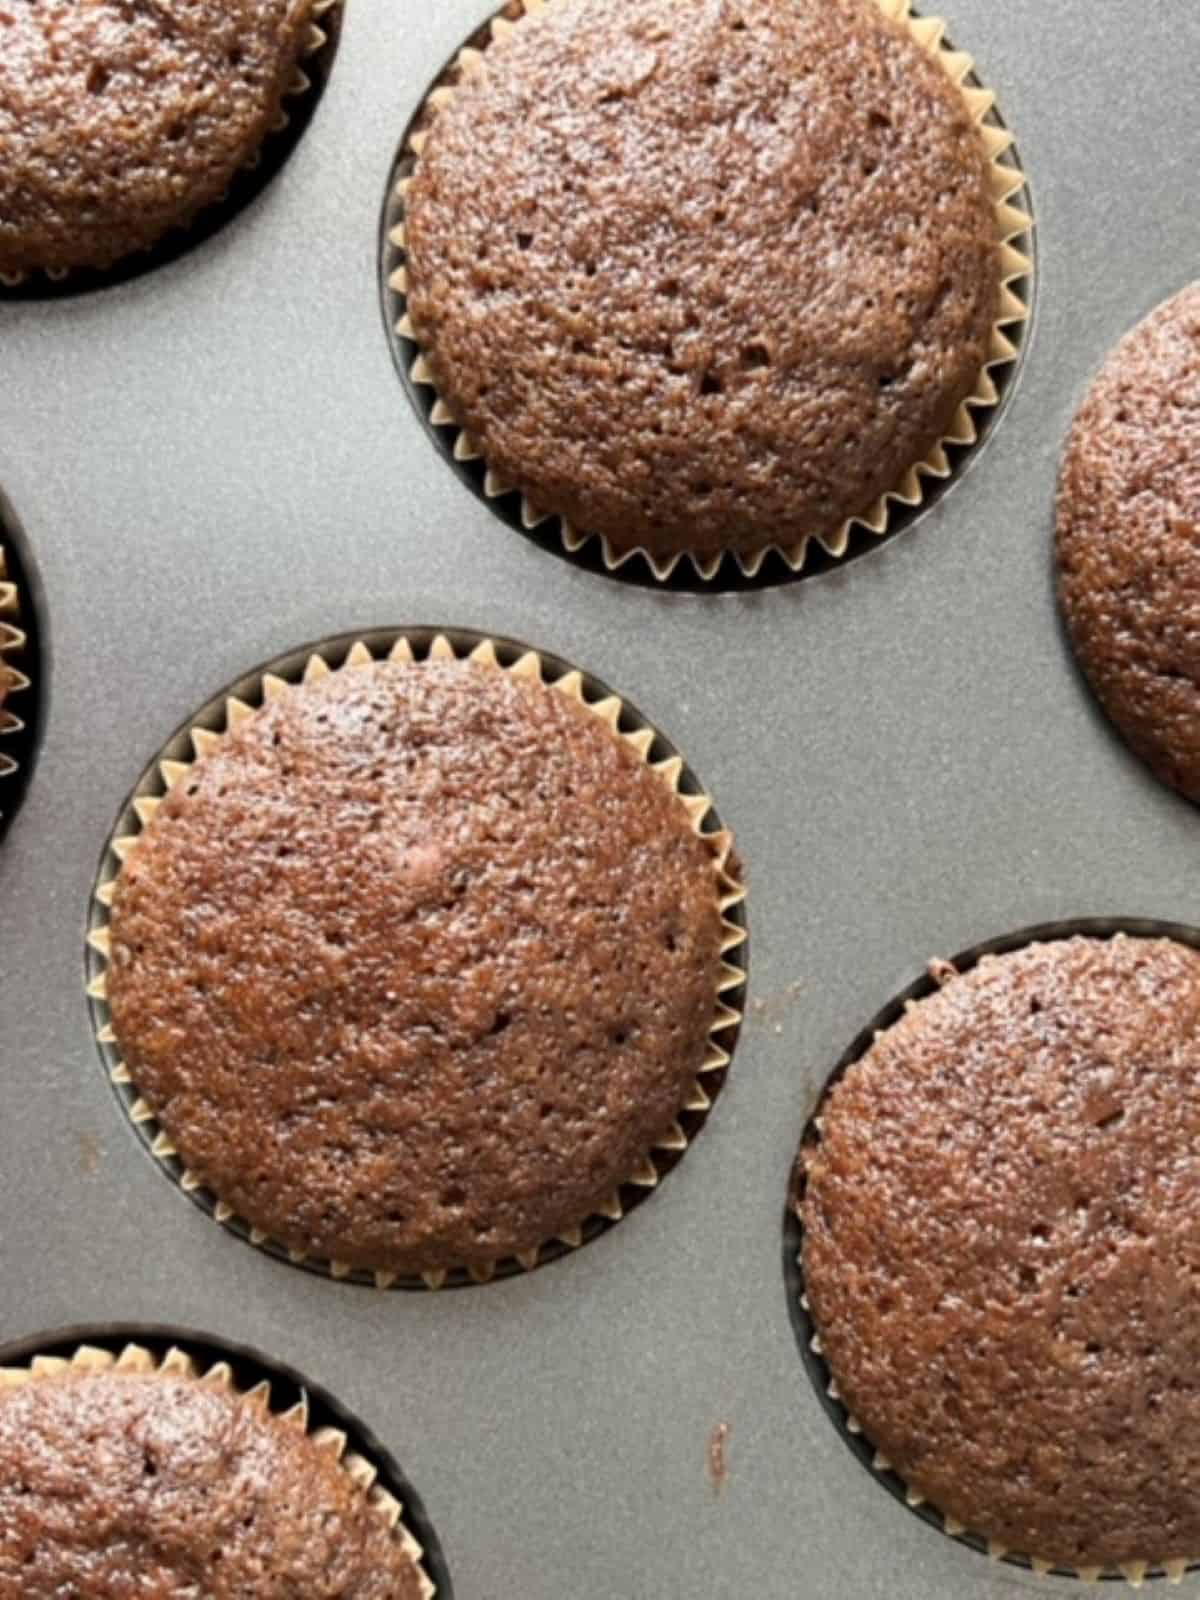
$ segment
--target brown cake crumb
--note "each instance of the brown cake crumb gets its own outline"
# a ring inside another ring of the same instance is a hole
[[[715,1496],[719,1497],[723,1492],[729,1476],[728,1451],[728,1444],[731,1433],[731,1425],[723,1421],[714,1425],[709,1437],[707,1454],[709,1474]]]

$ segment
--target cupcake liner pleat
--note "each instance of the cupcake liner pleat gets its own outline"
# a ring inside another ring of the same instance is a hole
[[[709,555],[679,552],[664,557],[642,546],[617,550],[607,536],[577,528],[558,514],[545,511],[489,467],[479,441],[460,425],[438,390],[407,310],[406,234],[403,216],[413,166],[419,160],[430,124],[455,95],[455,85],[485,70],[486,46],[466,45],[427,97],[407,139],[409,169],[396,181],[392,199],[396,217],[386,236],[392,255],[386,283],[394,301],[391,318],[395,335],[418,349],[408,369],[412,384],[431,393],[430,422],[453,433],[452,456],[458,463],[482,463],[484,497],[493,500],[519,494],[521,525],[528,531],[556,524],[560,545],[571,556],[597,546],[605,570],[615,573],[630,563],[642,564],[658,582],[667,583],[685,560],[703,583],[717,580],[726,561],[733,561],[745,579],[756,579],[770,558],[779,558],[793,575],[804,571],[813,542],[835,561],[845,556],[857,531],[883,539],[891,529],[898,510],[916,510],[927,498],[927,480],[944,481],[956,471],[950,450],[963,451],[977,444],[981,434],[977,414],[997,410],[1004,396],[997,379],[1005,369],[1016,370],[1031,309],[1033,258],[1022,245],[1033,234],[1033,217],[1022,201],[1027,179],[1015,159],[1015,140],[997,116],[995,93],[979,85],[972,56],[947,44],[943,18],[914,16],[911,0],[874,0],[883,15],[905,26],[919,46],[937,60],[964,98],[988,157],[1000,266],[999,307],[989,338],[989,352],[971,392],[958,407],[941,438],[923,458],[912,463],[893,487],[829,535],[810,535],[789,546],[771,544],[752,552],[725,550]],[[490,41],[501,39],[518,24],[501,14],[488,25]],[[521,16],[533,16],[561,0],[516,0]]]
[[[116,1352],[100,1346],[81,1344],[70,1357],[33,1354],[26,1365],[0,1368],[0,1389],[10,1389],[68,1373],[93,1374],[108,1372],[173,1375],[239,1395],[247,1403],[303,1435],[308,1435],[316,1446],[332,1456],[361,1489],[371,1510],[386,1526],[416,1567],[424,1600],[432,1600],[437,1591],[423,1565],[424,1550],[403,1521],[403,1504],[377,1481],[379,1468],[350,1447],[349,1437],[343,1429],[327,1426],[310,1430],[308,1398],[302,1393],[298,1402],[282,1411],[274,1411],[270,1381],[264,1379],[249,1390],[238,1390],[230,1364],[220,1360],[202,1370],[196,1359],[182,1347],[172,1345],[160,1359],[147,1347],[130,1342]]]
[[[745,965],[737,954],[748,939],[741,912],[747,892],[738,878],[730,830],[713,825],[714,805],[708,794],[694,790],[681,756],[654,757],[658,732],[634,716],[620,696],[589,697],[582,672],[570,668],[556,675],[538,651],[526,650],[506,665],[494,640],[486,636],[459,649],[444,632],[433,636],[426,653],[414,648],[415,631],[400,634],[380,655],[361,639],[352,643],[336,667],[327,659],[336,649],[312,651],[297,681],[267,670],[256,676],[255,689],[263,704],[290,693],[295,681],[312,682],[333,672],[365,667],[380,659],[402,662],[467,659],[552,688],[584,707],[629,747],[679,799],[692,828],[709,848],[717,884],[722,931],[720,969],[705,1053],[675,1120],[645,1152],[624,1181],[596,1209],[536,1248],[489,1264],[426,1271],[417,1280],[385,1269],[370,1274],[337,1260],[325,1260],[285,1246],[245,1220],[182,1164],[172,1139],[159,1125],[152,1107],[137,1093],[134,1079],[115,1051],[117,1042],[109,1019],[107,969],[111,948],[108,918],[119,870],[169,790],[185,776],[193,762],[218,746],[222,737],[254,714],[254,706],[237,696],[225,699],[220,729],[194,725],[188,731],[192,759],[160,758],[156,763],[159,793],[141,793],[131,802],[135,831],[116,831],[106,851],[118,864],[116,873],[103,870],[94,894],[94,922],[87,936],[90,973],[86,988],[108,1074],[153,1155],[177,1176],[181,1189],[197,1198],[218,1222],[232,1227],[254,1245],[340,1280],[372,1283],[377,1288],[443,1288],[451,1279],[486,1284],[498,1274],[533,1270],[565,1250],[572,1251],[623,1218],[629,1204],[620,1190],[651,1191],[691,1144],[681,1118],[707,1116],[716,1093],[713,1079],[726,1071],[743,1012],[725,999],[739,995],[746,983]]]

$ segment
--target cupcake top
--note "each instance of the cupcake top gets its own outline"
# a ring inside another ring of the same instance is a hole
[[[1000,262],[985,150],[962,94],[908,32],[863,0],[556,0],[492,44],[433,117],[405,203],[408,313],[441,397],[499,477],[580,530],[659,555],[754,551],[833,533],[890,488],[935,446],[981,371],[998,306]]]
[[[36,269],[107,268],[128,253],[154,245],[172,226],[188,224],[200,209],[221,198],[236,173],[253,157],[271,128],[309,35],[312,0],[158,0],[152,5],[131,5],[122,0],[89,0],[88,4],[56,2],[8,6],[0,18],[0,271],[15,276]]]
[[[271,1414],[264,1404],[216,1383],[166,1373],[110,1370],[92,1372],[71,1370],[0,1388],[0,1592],[8,1596],[71,1596],[78,1600],[106,1600],[115,1595],[152,1595],[161,1600],[188,1600],[197,1595],[254,1600],[336,1594],[346,1600],[421,1600],[428,1591],[415,1562],[347,1470],[295,1421]]]
[[[488,1264],[535,1248],[604,1207],[669,1129],[694,1088],[715,1017],[722,937],[717,860],[672,789],[594,714],[557,690],[469,660],[354,666],[286,691],[226,737],[175,785],[122,868],[112,909],[109,995],[113,1028],[126,1065],[189,1169],[242,1217],[288,1247],[362,1268],[406,1273]]]
[[[1109,357],[1076,416],[1062,464],[1057,514],[1057,551],[1060,601],[1076,654],[1104,708],[1130,745],[1164,781],[1200,803],[1200,282],[1167,301],[1124,338]]]
[[[1010,1549],[1074,1568],[1194,1557],[1200,1548],[1199,1449],[1200,1254],[1200,953],[1172,942],[1119,937],[1108,942],[1075,937],[987,959],[911,1009],[830,1090],[800,1165],[805,1287],[826,1360],[847,1408],[902,1479],[940,1511]]]

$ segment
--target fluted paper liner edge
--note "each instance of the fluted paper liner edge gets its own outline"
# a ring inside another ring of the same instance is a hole
[[[121,257],[108,268],[97,269],[79,268],[38,268],[12,273],[0,272],[0,286],[7,289],[18,289],[35,276],[42,276],[54,283],[67,282],[79,272],[93,270],[103,273],[115,270],[126,260],[153,250],[161,244],[161,239],[139,251],[132,252],[130,257]],[[301,61],[310,60],[326,48],[330,41],[330,34],[320,26],[320,19],[342,4],[345,0],[312,0],[309,15],[309,32],[300,53]],[[283,91],[283,101],[299,99],[308,94],[313,86],[312,79],[298,63]],[[267,138],[277,135],[288,127],[290,122],[285,103],[267,130]],[[261,145],[241,165],[241,171],[255,171],[261,162]],[[227,197],[224,193],[202,208],[200,215],[223,203]],[[192,222],[173,224],[167,233],[188,232]]]
[[[16,666],[12,658],[22,657],[28,642],[26,633],[20,626],[20,597],[16,584],[8,579],[4,548],[0,543],[0,671],[5,681],[5,693],[0,709],[0,780],[9,777],[18,772],[18,764],[4,749],[4,740],[25,730],[25,724],[20,715],[12,710],[10,702],[13,696],[31,689],[31,681],[27,674]]]
[[[789,547],[772,543],[750,553],[728,549],[707,556],[685,551],[661,556],[642,546],[618,550],[608,537],[576,528],[560,515],[543,511],[521,493],[520,520],[528,531],[554,521],[564,550],[575,555],[596,541],[605,569],[613,573],[631,561],[642,561],[658,581],[667,582],[686,557],[700,580],[714,581],[727,557],[733,558],[745,578],[754,579],[770,556],[780,557],[793,574],[802,571],[814,540],[834,560],[845,556],[856,529],[882,538],[888,533],[895,507],[914,509],[924,503],[926,479],[945,480],[955,471],[946,448],[976,445],[980,434],[973,413],[998,408],[1002,397],[992,373],[1017,361],[1021,350],[1007,332],[1029,321],[1031,307],[1013,286],[1032,279],[1033,260],[1014,243],[1032,233],[1034,219],[1016,202],[1027,181],[1022,170],[1003,159],[1016,142],[1009,130],[986,120],[996,104],[993,91],[967,83],[974,72],[974,58],[945,44],[946,23],[942,18],[913,16],[911,0],[874,0],[884,16],[904,25],[922,49],[935,58],[962,94],[986,151],[995,213],[1000,272],[998,314],[990,330],[988,354],[970,394],[960,403],[945,433],[922,459],[910,465],[894,487],[829,535],[808,535]],[[457,429],[452,453],[459,462],[483,462],[483,495],[491,500],[521,491],[489,468],[479,443],[457,421],[438,391],[425,354],[419,352],[409,371],[412,382],[434,393],[430,419],[435,426]],[[455,83],[480,72],[485,52],[469,44],[461,50],[422,107],[432,120],[453,96]],[[402,262],[390,269],[387,285],[403,306],[393,332],[421,348],[407,309],[407,272]],[[388,245],[402,254],[407,244],[403,219],[388,231]],[[490,22],[492,42],[510,32],[519,22],[497,15]],[[559,0],[519,0],[525,21]],[[428,132],[427,125],[410,134],[408,149],[418,160]],[[393,200],[402,208],[412,175],[398,179]]]
[[[424,1600],[433,1600],[437,1590],[423,1567],[424,1550],[402,1520],[403,1505],[376,1481],[379,1468],[349,1447],[348,1433],[333,1426],[310,1430],[308,1396],[301,1390],[301,1399],[285,1411],[273,1411],[270,1381],[265,1378],[247,1391],[237,1388],[230,1363],[220,1360],[202,1371],[195,1358],[180,1346],[172,1345],[160,1359],[149,1348],[130,1342],[117,1351],[82,1343],[70,1357],[33,1354],[26,1365],[0,1368],[0,1391],[72,1373],[91,1374],[122,1372],[144,1375],[172,1375],[224,1390],[311,1439],[317,1447],[329,1453],[362,1491],[372,1512],[383,1522],[416,1567]]]
[[[906,1504],[913,1510],[925,1506],[941,1524],[942,1530],[949,1538],[974,1537],[985,1550],[989,1559],[998,1562],[1007,1558],[1026,1562],[1036,1577],[1072,1571],[1081,1582],[1096,1583],[1107,1575],[1124,1579],[1133,1589],[1140,1589],[1148,1578],[1161,1573],[1171,1585],[1181,1584],[1188,1571],[1200,1565],[1200,1557],[1180,1558],[1159,1561],[1139,1560],[1126,1563],[1068,1568],[1027,1551],[1011,1549],[941,1510],[905,1481],[893,1463],[873,1445],[869,1435],[847,1405],[825,1361],[823,1346],[804,1287],[804,1268],[802,1252],[794,1257],[801,1287],[799,1302],[813,1330],[808,1342],[810,1350],[821,1359],[827,1378],[825,1393],[838,1405],[846,1431],[871,1446],[871,1468],[879,1476],[890,1475],[903,1485]],[[954,964],[937,958],[928,964],[929,975],[939,985],[959,973]],[[803,1231],[802,1198],[793,1197],[789,1207]],[[909,1011],[921,1001],[909,999],[903,1009]],[[816,1111],[806,1124],[805,1139],[816,1118]],[[1118,930],[1109,937],[1120,939],[1128,936]],[[887,1030],[876,1030],[876,1040]]]
[[[726,1004],[722,996],[743,989],[747,974],[734,953],[746,942],[746,929],[728,915],[745,900],[745,889],[732,870],[733,838],[728,829],[706,830],[704,824],[714,806],[708,794],[687,794],[679,787],[686,767],[681,756],[650,760],[657,730],[641,721],[631,733],[619,727],[627,704],[615,693],[595,702],[586,697],[583,674],[574,668],[550,678],[540,653],[529,649],[506,667],[498,657],[495,640],[487,637],[459,652],[444,632],[434,636],[425,660],[471,660],[559,691],[594,715],[657,775],[679,799],[693,831],[710,848],[721,916],[721,964],[705,1054],[674,1122],[648,1150],[622,1183],[648,1190],[657,1187],[663,1173],[655,1158],[676,1159],[691,1143],[678,1118],[685,1113],[707,1113],[713,1101],[702,1080],[729,1067],[731,1054],[718,1037],[741,1025],[742,1012]],[[543,1248],[559,1244],[574,1250],[584,1243],[583,1228],[594,1219],[615,1224],[626,1211],[617,1188],[602,1205],[536,1248],[480,1266],[463,1265],[422,1272],[419,1277],[430,1290],[443,1287],[452,1271],[464,1271],[474,1283],[486,1283],[511,1262],[526,1272],[541,1265]],[[102,1047],[116,1047],[107,1006],[107,965],[110,953],[108,915],[120,867],[116,873],[101,880],[93,894],[103,917],[87,936],[87,943],[106,965],[87,984],[87,994],[104,1016],[96,1038]],[[408,633],[401,631],[386,653],[377,657],[362,639],[352,644],[338,667],[317,650],[308,657],[300,683],[383,660],[411,663],[418,660]],[[343,1262],[318,1258],[282,1245],[213,1195],[212,1215],[222,1224],[241,1224],[252,1244],[284,1250],[292,1263],[313,1265],[339,1280],[358,1270]],[[150,1151],[165,1164],[181,1157],[147,1103],[139,1095],[127,1109],[132,1120],[146,1130]],[[132,804],[140,830],[111,837],[108,850],[123,864],[162,802],[163,795],[138,797]],[[288,694],[296,684],[265,670],[256,681],[264,703]],[[197,726],[189,730],[195,762],[220,743],[223,734]],[[193,762],[158,759],[164,795],[186,774]],[[225,700],[225,733],[255,714],[254,707],[239,699]],[[376,1288],[385,1289],[415,1281],[397,1272],[379,1269],[372,1274]],[[109,1068],[113,1083],[136,1093],[136,1083],[123,1061]],[[186,1192],[212,1193],[185,1165],[178,1181]]]

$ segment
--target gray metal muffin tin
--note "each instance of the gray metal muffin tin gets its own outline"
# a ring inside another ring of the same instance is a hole
[[[511,531],[453,473],[428,439],[397,378],[380,319],[377,242],[382,193],[401,133],[425,86],[490,9],[487,0],[351,0],[330,84],[293,156],[255,201],[207,240],[157,270],[85,296],[0,303],[0,478],[42,609],[42,740],[25,798],[0,848],[0,1277],[0,1345],[76,1323],[156,1323],[223,1336],[304,1371],[364,1418],[418,1489],[441,1538],[458,1600],[593,1600],[1002,1595],[1039,1581],[932,1531],[870,1478],[831,1426],[797,1352],[780,1266],[784,1191],[797,1140],[828,1072],[859,1029],[929,959],[1026,925],[1089,915],[1200,921],[1200,817],[1149,777],[1105,725],[1072,664],[1052,603],[1050,537],[1056,453],[1082,387],[1114,339],[1195,272],[1200,252],[1194,76],[1200,53],[1200,10],[1185,0],[1118,6],[1114,0],[954,0],[950,32],[997,91],[1032,181],[1040,250],[1037,324],[1009,408],[966,474],[913,528],[838,571],[759,592],[707,596],[661,592],[587,572]],[[753,952],[749,1011],[729,1083],[698,1142],[649,1202],[593,1243],[532,1275],[444,1294],[375,1292],[314,1277],[255,1251],[207,1219],[158,1171],[121,1115],[99,1063],[83,995],[84,933],[99,854],[127,794],[157,747],[222,685],[307,639],[400,623],[447,623],[512,636],[566,656],[628,695],[684,752],[736,832],[748,866]],[[709,1436],[727,1423],[728,1476],[719,1494],[709,1476]]]

